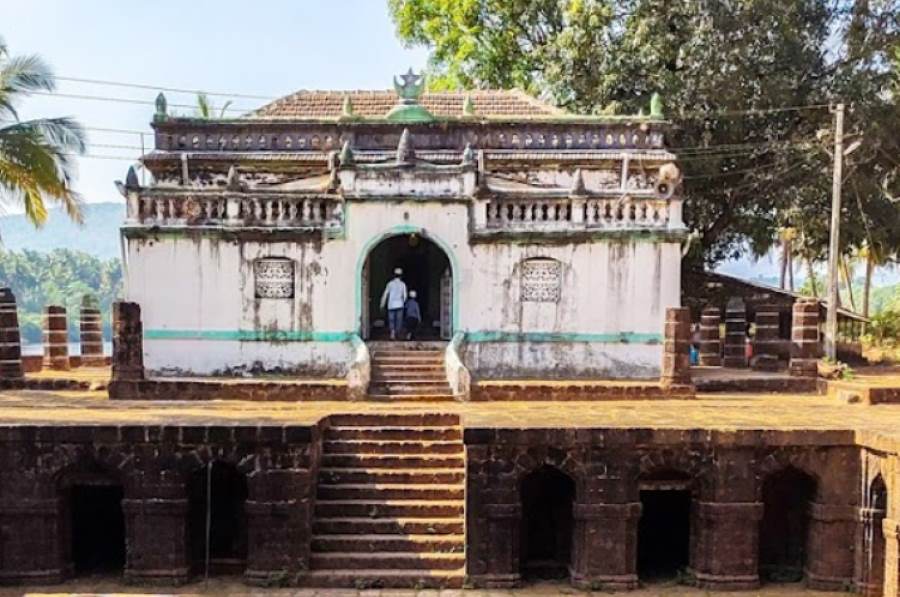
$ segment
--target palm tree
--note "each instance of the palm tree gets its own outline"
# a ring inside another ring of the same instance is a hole
[[[74,176],[74,156],[86,152],[85,130],[75,121],[67,117],[20,120],[16,108],[18,101],[34,91],[54,91],[55,79],[50,69],[39,56],[10,56],[4,40],[0,37],[0,204],[16,203],[23,207],[27,218],[38,228],[47,220],[47,201],[59,203],[73,220],[82,223],[81,198],[71,187]]]
[[[217,118],[222,119],[233,102],[229,101],[226,102],[219,111],[218,117],[215,114],[216,108],[206,93],[200,92],[197,96],[197,115],[199,118],[207,120]]]

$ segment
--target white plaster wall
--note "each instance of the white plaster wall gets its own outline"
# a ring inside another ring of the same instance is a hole
[[[588,378],[617,379],[651,379],[659,377],[662,349],[660,344],[640,344],[585,342],[525,342],[521,343],[503,342],[487,342],[468,344],[464,350],[464,358],[468,369],[477,378],[511,379],[539,377],[553,379]]]
[[[468,332],[501,332],[507,334],[553,334],[559,342],[471,342],[466,348],[466,363],[482,375],[559,370],[561,360],[567,361],[569,374],[611,375],[634,363],[627,376],[658,375],[661,345],[595,341],[590,338],[613,334],[662,334],[665,308],[679,305],[680,273],[680,246],[675,242],[631,241],[596,241],[578,244],[469,243],[469,205],[415,200],[388,202],[382,200],[352,202],[347,206],[345,238],[324,241],[300,236],[296,242],[225,241],[209,237],[128,240],[127,299],[141,303],[146,333],[188,331],[219,332],[265,330],[291,333],[314,332],[324,337],[358,332],[358,269],[375,240],[394,231],[421,229],[452,253],[458,279],[458,329]],[[323,340],[271,342],[220,339],[146,339],[145,358],[150,370],[202,374],[232,369],[251,369],[259,361],[274,367],[310,373],[344,374],[350,355],[349,343]],[[521,303],[518,270],[521,260],[532,257],[557,258],[563,265],[563,284],[560,303]],[[297,272],[295,300],[254,299],[252,261],[258,257],[294,258]]]

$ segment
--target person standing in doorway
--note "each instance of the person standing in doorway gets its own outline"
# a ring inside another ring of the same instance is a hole
[[[411,290],[409,293],[409,297],[405,304],[405,326],[407,333],[407,339],[413,339],[422,320],[420,308],[416,298],[417,294],[415,290]]]
[[[402,335],[403,329],[403,317],[404,309],[407,297],[407,288],[402,279],[402,269],[397,267],[394,271],[394,276],[387,284],[381,298],[381,309],[387,309],[390,337],[392,340]]]

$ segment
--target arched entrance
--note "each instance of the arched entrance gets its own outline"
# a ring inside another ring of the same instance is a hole
[[[422,322],[415,337],[422,340],[449,339],[452,333],[453,295],[453,272],[448,254],[435,242],[422,232],[402,232],[387,236],[371,248],[364,261],[360,275],[361,292],[360,335],[365,339],[379,340],[388,338],[387,312],[381,308],[381,297],[396,268],[403,269],[402,278],[409,291],[415,290],[422,315]]]
[[[522,517],[520,556],[520,572],[525,579],[545,579],[568,578],[570,574],[573,533],[573,506],[575,495],[575,484],[571,477],[551,466],[544,466],[526,476],[521,485]]]
[[[206,467],[196,470],[192,475],[188,483],[189,503],[189,520],[192,568],[195,573],[201,574],[206,571],[208,557],[210,574],[239,574],[244,572],[247,548],[246,519],[244,508],[248,495],[247,478],[234,465],[219,461],[214,461]]]
[[[119,481],[94,464],[90,464],[77,470],[66,473],[60,478],[60,491],[64,510],[61,528],[64,558],[75,576],[83,576],[112,574],[117,575],[124,569],[126,557],[126,537],[125,520],[122,505],[125,490]]]
[[[786,582],[798,582],[803,580],[806,568],[809,533],[810,505],[816,497],[817,483],[813,477],[793,467],[788,467],[768,476],[764,481],[762,489],[763,515],[760,525],[759,544],[759,560],[760,576],[763,581]]]
[[[638,528],[637,563],[638,576],[642,582],[647,582],[671,580],[687,572],[690,561],[691,513],[694,485],[689,475],[680,471],[666,469],[643,475],[639,478],[639,493],[641,505],[641,515]]]
[[[882,528],[882,524],[886,516],[887,502],[887,487],[880,473],[871,483],[866,501],[867,506],[864,510],[864,548],[863,553],[865,559],[861,592],[868,597],[879,597],[883,595],[884,591],[885,553],[886,542]]]

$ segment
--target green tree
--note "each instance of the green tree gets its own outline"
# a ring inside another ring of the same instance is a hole
[[[840,98],[852,105],[853,133],[867,138],[867,148],[850,159],[846,188],[853,191],[845,211],[845,246],[858,248],[869,235],[895,248],[900,242],[898,210],[877,187],[898,168],[883,151],[896,144],[896,94],[890,93],[891,71],[889,53],[900,38],[900,0],[747,0],[731,3],[687,0],[388,0],[402,42],[429,47],[431,84],[435,88],[482,87],[522,87],[573,111],[589,113],[635,112],[645,108],[653,91],[663,94],[667,116],[677,124],[668,142],[680,155],[685,176],[686,220],[700,235],[706,263],[738,256],[747,248],[760,255],[778,242],[777,230],[796,226],[802,239],[796,250],[815,262],[823,259],[827,246],[831,175],[827,131],[832,125],[827,103]]]
[[[49,67],[37,56],[11,56],[2,38],[0,38],[0,202],[20,204],[30,221],[37,227],[47,220],[46,200],[60,203],[72,219],[81,222],[81,198],[72,188],[74,169],[73,154],[85,153],[86,145],[84,131],[77,122],[67,117],[20,120],[16,108],[19,101],[33,91],[54,91],[55,79]]]
[[[69,319],[69,333],[71,341],[78,338],[78,316],[83,296],[87,294],[97,298],[101,309],[105,338],[111,338],[110,322],[111,304],[121,295],[122,273],[120,261],[116,259],[105,261],[85,253],[63,249],[58,249],[46,254],[27,250],[20,252],[9,251],[0,253],[0,286],[11,288],[16,297],[22,338],[27,343],[41,343],[41,320],[43,308],[48,305],[61,305],[67,308]]]

